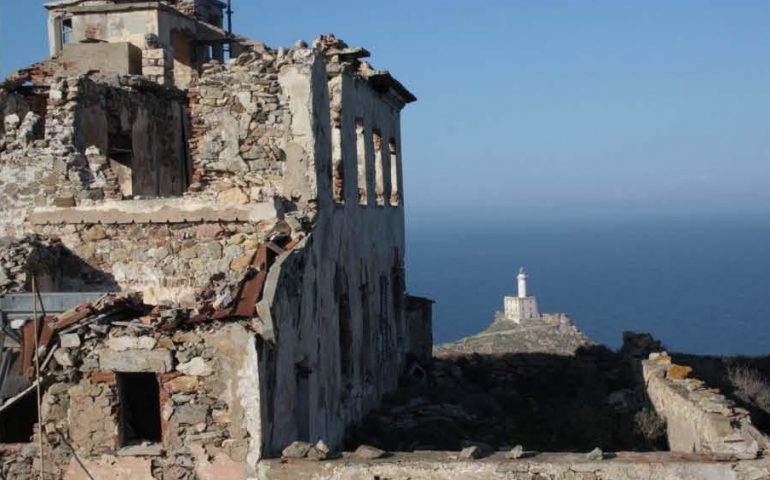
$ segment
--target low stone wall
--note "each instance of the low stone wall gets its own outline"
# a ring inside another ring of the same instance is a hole
[[[670,357],[665,353],[651,353],[648,360],[642,362],[643,375],[649,397],[657,412],[667,420],[667,432],[670,449],[675,452],[714,454],[719,457],[746,459],[756,458],[762,449],[768,450],[769,444],[767,439],[753,426],[746,410],[734,407],[734,402],[730,401],[716,389],[706,388],[703,381],[688,377],[691,367],[673,364]]]
[[[756,480],[767,479],[770,466],[768,460],[743,461],[735,463],[718,463],[704,459],[667,453],[622,453],[607,455],[615,458],[600,460],[588,460],[584,454],[568,454],[546,453],[516,460],[508,460],[501,452],[480,460],[456,460],[456,454],[445,452],[422,452],[411,454],[400,453],[386,459],[367,461],[346,457],[339,460],[320,462],[297,460],[287,462],[271,461],[260,464],[259,480],[285,480],[301,478],[345,480],[370,480],[375,479],[404,480],[574,480],[676,480],[687,479],[710,480]]]

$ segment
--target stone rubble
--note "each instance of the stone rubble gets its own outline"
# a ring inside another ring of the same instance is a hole
[[[513,459],[519,459],[524,457],[525,453],[524,449],[522,445],[517,445],[511,449],[506,455],[506,458]]]
[[[306,442],[296,441],[286,447],[282,452],[282,458],[294,458],[294,459],[307,457],[309,451],[312,445]]]
[[[603,460],[604,458],[604,454],[602,450],[600,448],[596,447],[585,455],[586,459],[592,461],[596,461]]]
[[[381,449],[368,445],[360,445],[353,453],[354,456],[360,458],[368,460],[373,460],[386,457],[387,456],[387,452]]]
[[[323,440],[319,440],[311,447],[310,447],[307,453],[307,458],[311,460],[318,461],[322,461],[334,458],[338,455],[330,449]]]

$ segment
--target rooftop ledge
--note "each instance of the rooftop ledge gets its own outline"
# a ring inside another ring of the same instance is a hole
[[[255,222],[275,218],[277,214],[274,204],[270,202],[255,203],[242,205],[223,204],[195,201],[184,198],[160,198],[152,199],[109,201],[91,206],[67,207],[39,207],[34,209],[29,218],[30,222],[35,225],[58,224],[150,224],[216,222]]]

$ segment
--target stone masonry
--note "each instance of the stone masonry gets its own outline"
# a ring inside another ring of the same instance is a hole
[[[107,471],[116,478],[246,478],[256,474],[259,460],[275,456],[293,440],[321,441],[336,449],[347,426],[358,421],[395,387],[408,358],[426,358],[430,349],[430,301],[406,296],[400,111],[416,98],[388,73],[360,60],[370,54],[329,35],[289,48],[274,49],[221,31],[223,3],[214,0],[141,2],[79,0],[48,4],[53,57],[12,74],[0,87],[0,296],[43,313],[69,298],[92,298],[37,319],[2,316],[4,332],[0,362],[10,369],[0,371],[0,441],[6,441],[0,477],[13,478],[84,478]],[[223,63],[220,53],[223,41],[231,42],[232,59]],[[42,395],[40,422],[33,402],[38,388]],[[70,44],[60,45],[64,28],[71,29]],[[129,54],[126,59],[101,56],[106,51]],[[124,73],[140,67],[143,74]]]

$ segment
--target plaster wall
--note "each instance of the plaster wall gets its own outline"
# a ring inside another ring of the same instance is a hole
[[[117,42],[115,43],[70,43],[64,46],[60,57],[66,73],[70,75],[87,74],[94,71],[98,71],[106,73],[123,75],[134,74],[138,75],[142,73],[141,52],[137,46],[126,42]]]
[[[388,211],[383,199],[390,197],[392,179],[391,174],[391,157],[388,151],[389,139],[394,139],[397,149],[397,157],[401,160],[400,107],[394,101],[390,101],[386,95],[376,92],[363,77],[347,72],[331,80],[332,105],[340,110],[342,154],[344,173],[344,195],[345,203],[358,204],[359,187],[358,182],[356,135],[356,119],[362,120],[364,127],[364,149],[366,156],[366,205],[382,207],[382,211]],[[375,174],[378,169],[374,163],[380,163],[383,179],[382,191],[377,192]],[[397,166],[397,190],[403,197],[401,161]],[[382,141],[378,151],[375,147],[374,134],[375,129],[379,132]]]
[[[142,51],[154,47],[148,44],[148,35],[155,35],[162,47],[171,50],[174,66],[175,85],[181,88],[187,88],[198,73],[198,69],[208,58],[207,48],[194,44],[199,38],[199,26],[196,21],[167,7],[161,8],[151,3],[146,5],[123,9],[110,9],[102,11],[96,6],[93,11],[74,11],[67,13],[55,10],[49,17],[49,42],[52,55],[62,50],[61,39],[60,18],[67,17],[71,19],[72,29],[69,40],[69,45],[76,45],[86,41],[91,42],[95,41],[111,43],[127,42]],[[123,70],[107,68],[109,61],[99,63],[103,70],[112,73],[119,73]],[[215,46],[214,50],[219,54],[221,50],[221,46]],[[135,70],[129,73],[140,73]]]
[[[330,114],[325,71],[316,63],[302,88],[295,72],[281,70],[284,90],[292,100],[292,136],[306,152],[311,152],[313,178],[301,179],[311,191],[317,187],[318,214],[313,232],[303,243],[279,259],[271,272],[277,285],[270,306],[276,332],[276,347],[261,351],[266,404],[263,436],[266,456],[276,455],[288,444],[297,439],[311,441],[322,439],[330,445],[339,445],[346,426],[361,419],[379,400],[383,394],[395,388],[409,345],[405,321],[403,263],[404,242],[403,209],[399,206],[375,206],[373,175],[368,175],[372,194],[370,205],[359,205],[356,184],[352,182],[345,184],[346,201],[342,204],[333,202],[331,186]],[[355,118],[362,118],[373,128],[380,128],[384,135],[398,137],[398,109],[388,104],[364,82],[351,77],[341,83],[342,155],[346,178],[356,179]],[[374,172],[374,149],[370,142],[367,151],[368,171]]]
[[[206,48],[195,43],[197,39],[197,25],[195,21],[173,12],[160,10],[158,14],[158,36],[160,43],[170,49],[173,60],[174,84],[180,88],[188,88],[198,75],[198,70],[201,65],[208,60]]]
[[[159,34],[159,10],[149,8],[144,10],[138,10],[84,13],[77,13],[72,16],[72,33],[70,41],[75,44],[88,40],[98,40],[111,43],[122,42],[128,42],[141,49],[147,48],[146,41],[146,34]]]

